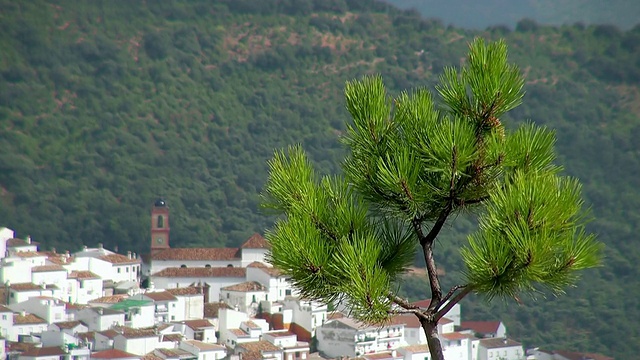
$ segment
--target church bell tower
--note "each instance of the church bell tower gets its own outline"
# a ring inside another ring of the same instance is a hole
[[[166,203],[163,199],[157,199],[152,207],[151,216],[151,255],[166,249],[170,249],[169,242],[169,234],[170,230],[169,223],[169,209]]]

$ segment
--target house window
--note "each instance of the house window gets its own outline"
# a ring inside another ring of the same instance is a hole
[[[285,295],[289,296],[290,294],[291,296],[291,291],[292,290],[289,289],[285,290]]]
[[[183,264],[179,267],[183,268],[187,268],[187,265]]]
[[[232,264],[228,264],[227,267],[229,268],[233,268],[233,265]]]
[[[175,316],[172,315],[171,318],[172,321],[175,320]]]
[[[206,264],[205,267],[206,268],[211,268],[211,265],[210,264]]]
[[[117,273],[121,273],[121,268],[117,268]]]
[[[305,360],[307,358],[307,354],[306,352],[302,352],[301,357],[301,359]]]
[[[125,268],[127,273],[129,272],[129,267],[127,267]]]
[[[7,320],[7,315],[2,315],[2,320]]]
[[[174,303],[172,303],[172,308],[175,308],[176,306],[176,304]]]
[[[157,228],[163,228],[164,226],[164,219],[162,215],[160,215],[159,217],[158,215],[157,222]]]
[[[227,295],[226,298],[229,299],[230,295],[229,293],[225,294]]]

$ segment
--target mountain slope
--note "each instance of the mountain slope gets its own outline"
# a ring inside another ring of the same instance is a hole
[[[0,3],[0,226],[15,228],[23,236],[29,234],[45,248],[72,249],[99,243],[122,250],[148,251],[149,208],[157,196],[165,197],[171,209],[172,244],[182,246],[234,246],[255,232],[263,232],[273,220],[258,211],[259,192],[266,177],[266,163],[274,149],[301,142],[324,172],[337,172],[343,151],[338,141],[347,118],[342,99],[343,82],[366,73],[381,73],[393,93],[415,86],[431,87],[444,65],[459,64],[472,37],[506,38],[512,59],[521,67],[527,78],[525,104],[504,120],[511,128],[528,119],[557,129],[560,160],[569,174],[580,177],[595,218],[591,227],[608,247],[604,268],[593,271],[567,297],[531,302],[522,307],[467,301],[463,306],[467,318],[504,316],[511,334],[529,346],[540,344],[601,352],[629,359],[640,330],[626,319],[640,318],[638,302],[640,251],[634,247],[638,230],[640,152],[634,140],[640,135],[640,30],[621,31],[611,26],[520,27],[517,32],[498,27],[484,32],[457,29],[371,1],[280,1],[270,7],[253,1],[146,3],[47,1],[16,2],[4,0]],[[470,219],[459,219],[438,245],[439,260],[453,283],[458,265],[457,247],[474,224]],[[425,296],[426,288],[413,285],[410,296]]]

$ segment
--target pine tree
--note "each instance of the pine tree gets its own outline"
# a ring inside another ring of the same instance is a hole
[[[549,293],[560,295],[565,287],[576,283],[577,271],[599,265],[601,245],[585,228],[587,218],[581,197],[581,185],[576,179],[562,175],[562,168],[555,164],[555,132],[528,122],[513,131],[506,130],[500,118],[522,102],[524,81],[517,66],[507,63],[507,45],[502,41],[489,43],[477,38],[470,44],[468,57],[463,69],[445,68],[436,89],[442,101],[436,106],[429,90],[422,88],[390,98],[380,76],[369,76],[345,83],[346,106],[352,118],[343,141],[350,151],[343,164],[343,176],[318,176],[300,146],[277,152],[269,164],[270,174],[263,193],[264,206],[283,215],[265,235],[272,245],[269,261],[290,277],[302,296],[319,301],[346,304],[358,320],[370,323],[383,323],[396,313],[412,313],[417,316],[425,332],[433,359],[443,360],[443,350],[437,334],[437,323],[456,304],[469,293],[516,300],[523,294]],[[461,283],[443,294],[437,274],[433,251],[434,243],[444,224],[461,213],[471,213],[478,217],[479,226],[460,250],[465,265]],[[418,308],[394,293],[394,283],[412,263],[418,245],[425,259],[431,302],[427,308]]]

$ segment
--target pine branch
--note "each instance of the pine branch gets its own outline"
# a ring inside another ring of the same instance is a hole
[[[455,292],[468,286],[469,285],[457,285],[450,289],[450,290],[442,299],[440,304],[438,305],[436,309],[439,309],[441,305],[445,303],[453,296]]]
[[[445,315],[459,302],[467,295],[473,290],[472,286],[466,286],[465,288],[449,301],[446,305],[436,312],[434,316],[434,321],[439,321]]]

